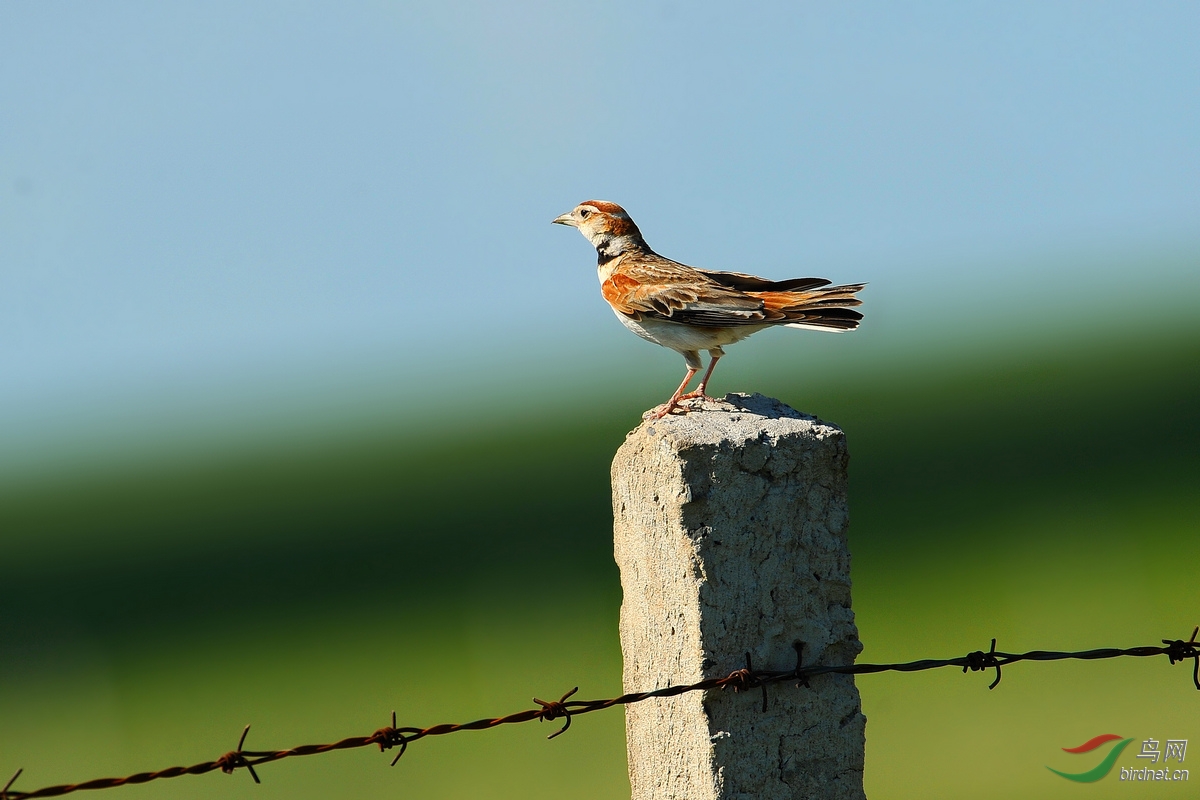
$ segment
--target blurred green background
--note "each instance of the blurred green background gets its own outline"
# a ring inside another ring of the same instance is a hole
[[[611,397],[532,398],[528,408],[462,434],[452,419],[414,420],[400,408],[336,442],[263,444],[189,463],[154,461],[102,475],[86,469],[6,491],[0,506],[5,546],[0,751],[39,785],[205,760],[231,747],[247,721],[252,745],[272,748],[374,731],[394,707],[402,723],[420,726],[508,713],[578,684],[587,698],[619,694],[618,579],[611,557],[607,463],[623,436],[675,375],[637,377]],[[850,442],[854,605],[869,662],[958,655],[998,637],[1002,650],[1132,646],[1185,635],[1200,619],[1192,565],[1199,554],[1200,330],[1188,319],[1133,338],[1100,329],[1078,338],[1048,335],[1011,351],[978,342],[979,357],[963,351],[882,363],[858,358],[808,382],[770,358],[798,347],[818,363],[850,341],[774,336],[731,363],[719,383],[771,393],[844,426]],[[873,797],[1062,795],[1064,782],[1043,767],[1083,771],[1060,751],[1107,731],[1130,737],[1183,738],[1198,735],[1190,666],[1133,660],[1015,665],[992,693],[988,677],[944,671],[859,678],[868,725],[866,788]],[[568,734],[548,743],[537,723],[418,742],[393,771],[378,752],[356,751],[263,767],[264,787],[214,774],[122,791],[158,797],[358,795],[373,792],[426,797],[620,797],[627,793],[621,711],[581,717]],[[1091,787],[1098,797],[1126,790],[1111,779]],[[1139,766],[1132,747],[1120,763]]]
[[[701,267],[868,282],[863,329],[845,337],[771,330],[731,350],[711,390],[761,392],[845,427],[850,449],[854,605],[868,662],[958,656],[972,650],[1136,646],[1187,635],[1200,619],[1194,567],[1200,542],[1200,112],[1195,3],[817,4],[382,2],[79,2],[0,3],[0,619],[0,777],[24,767],[18,790],[209,760],[230,749],[250,722],[249,748],[277,748],[370,733],[390,719],[418,727],[510,713],[579,685],[582,698],[619,693],[618,576],[612,561],[608,461],[643,410],[663,401],[683,373],[679,356],[628,336],[599,298],[587,243],[548,221],[588,197],[622,202],[660,253]],[[1014,665],[994,692],[988,676],[947,670],[859,679],[868,725],[866,784],[871,798],[1116,796],[1127,790],[1114,776],[1085,787],[1046,770],[1083,771],[1095,761],[1061,752],[1099,734],[1200,740],[1190,669],[1161,659]],[[628,796],[621,710],[587,715],[550,743],[548,723],[420,740],[393,770],[388,755],[363,749],[263,766],[261,787],[244,775],[185,777],[111,792],[128,798],[307,797],[539,798]],[[1147,796],[1188,796],[1187,785],[1143,787]],[[1117,764],[1142,766],[1131,746]]]

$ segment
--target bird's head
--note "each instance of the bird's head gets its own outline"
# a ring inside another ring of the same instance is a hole
[[[571,211],[556,218],[551,222],[577,228],[597,250],[601,263],[627,252],[650,252],[637,226],[621,206],[607,201],[591,200],[580,204]]]

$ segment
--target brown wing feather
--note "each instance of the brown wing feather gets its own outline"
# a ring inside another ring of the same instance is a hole
[[[661,257],[643,259],[622,263],[602,285],[603,297],[619,312],[635,318],[646,316],[695,325],[720,326],[762,322],[766,317],[762,300],[717,284],[699,271]]]
[[[745,325],[783,324],[799,322],[836,329],[847,329],[856,326],[861,315],[847,308],[862,304],[854,295],[863,285],[826,287],[830,281],[819,278],[804,278],[775,282],[740,273],[720,273],[695,269],[656,255],[647,255],[621,262],[602,286],[603,297],[619,312],[635,319],[649,318],[707,327],[733,327]],[[758,291],[741,290],[743,286],[761,287]]]

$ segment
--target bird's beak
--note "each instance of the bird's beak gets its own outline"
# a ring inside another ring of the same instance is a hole
[[[568,212],[559,216],[552,220],[552,224],[560,224],[578,228],[577,222],[573,217],[571,212]]]

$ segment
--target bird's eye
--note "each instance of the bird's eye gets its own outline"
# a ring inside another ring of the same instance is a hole
[[[581,219],[586,219],[591,212],[586,209],[580,209],[579,214]]]

